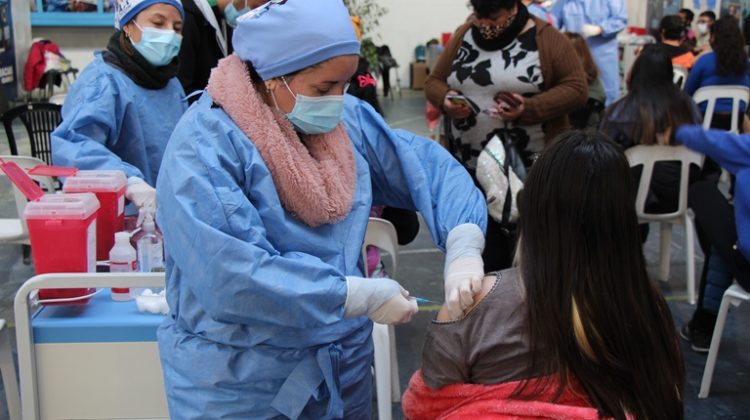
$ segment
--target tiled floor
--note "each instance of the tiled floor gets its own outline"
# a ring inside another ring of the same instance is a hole
[[[746,304],[732,310],[728,318],[714,379],[711,395],[708,399],[698,399],[697,396],[706,356],[694,353],[685,344],[681,343],[685,355],[688,380],[685,398],[687,419],[713,419],[750,418],[750,333],[745,323],[750,321],[750,305]],[[412,294],[435,300],[441,300],[443,255],[433,246],[428,232],[424,227],[415,241],[399,251],[399,269],[395,276]],[[13,325],[12,303],[15,292],[24,281],[33,275],[33,268],[22,263],[20,246],[1,245],[0,251],[0,315]],[[416,317],[411,324],[396,328],[401,381],[402,387],[406,386],[411,375],[420,365],[420,356],[426,326],[435,313],[428,308]],[[683,252],[684,238],[683,229],[677,226],[674,230],[671,277],[669,282],[659,284],[669,302],[678,327],[690,317],[693,308],[685,302],[685,265]],[[394,100],[386,99],[381,101],[387,118],[394,127],[407,129],[423,135],[428,135],[424,120],[424,100],[421,92],[405,91],[402,98]],[[655,272],[658,259],[658,229],[652,229],[652,234],[644,248],[650,271]],[[8,201],[7,187],[0,178],[0,218],[10,214],[14,208]],[[0,419],[6,419],[4,399],[0,397]],[[393,411],[395,419],[402,418],[400,406],[394,404]],[[0,154],[7,154],[7,144],[0,142]],[[700,273],[703,261],[699,256],[696,265],[696,272]]]

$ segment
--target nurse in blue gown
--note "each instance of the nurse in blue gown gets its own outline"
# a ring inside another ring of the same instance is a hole
[[[395,280],[362,278],[361,248],[371,207],[376,204],[420,211],[436,245],[446,250],[445,291],[448,305],[458,316],[473,303],[473,295],[481,286],[486,206],[483,197],[461,165],[436,143],[405,131],[391,129],[369,105],[343,92],[358,63],[359,44],[346,9],[341,0],[288,0],[271,2],[242,16],[233,35],[234,54],[222,60],[212,74],[206,90],[179,122],[169,142],[157,184],[159,206],[157,218],[164,234],[167,259],[167,297],[171,312],[157,333],[171,418],[179,419],[296,418],[370,418],[371,410],[372,321],[393,325],[408,322],[417,310],[416,303]]]
[[[74,167],[87,170],[122,170],[128,178],[126,197],[138,208],[155,206],[155,185],[167,142],[177,122],[187,108],[184,92],[176,76],[179,68],[178,52],[181,44],[184,13],[180,0],[120,0],[116,2],[115,30],[105,50],[96,53],[94,61],[86,67],[71,87],[62,109],[62,122],[51,135],[52,162],[56,165]]]
[[[557,20],[559,29],[581,34],[587,41],[595,61],[601,72],[601,81],[605,89],[607,105],[611,104],[621,96],[621,81],[619,67],[619,50],[617,36],[627,25],[628,15],[625,0],[557,0],[552,9],[552,13]]]

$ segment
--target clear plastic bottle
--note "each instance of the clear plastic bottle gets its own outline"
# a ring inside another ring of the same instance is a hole
[[[115,244],[109,253],[110,261],[110,272],[114,273],[123,272],[131,272],[136,271],[136,250],[130,245],[130,234],[127,232],[117,232],[115,235]],[[132,297],[128,288],[112,288],[111,293],[112,300],[117,301],[130,301]]]
[[[154,220],[155,209],[151,207],[143,207],[139,209],[139,213],[137,219],[140,223],[135,229],[131,231],[131,237],[130,242],[133,247],[137,250],[137,242],[145,233],[142,227],[143,221],[148,220]]]
[[[160,272],[164,271],[163,241],[161,234],[157,230],[152,216],[147,216],[144,221],[141,228],[143,233],[140,237],[137,242],[138,271],[143,272]]]

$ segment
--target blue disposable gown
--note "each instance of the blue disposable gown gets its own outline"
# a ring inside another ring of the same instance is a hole
[[[343,319],[347,289],[345,275],[362,276],[358,263],[369,214],[373,203],[420,211],[436,244],[442,248],[452,227],[471,222],[485,229],[487,213],[484,197],[458,162],[436,143],[401,130],[392,130],[370,106],[347,94],[343,120],[353,144],[357,168],[355,196],[350,214],[340,222],[311,228],[284,210],[269,171],[258,150],[222,109],[213,105],[210,96],[205,92],[176,127],[167,149],[157,188],[159,206],[157,216],[164,235],[167,258],[167,296],[171,312],[158,334],[171,418],[181,419],[271,418],[279,415],[294,418],[363,418],[370,417],[372,344],[370,338],[372,324],[367,318]]]
[[[55,165],[68,166],[89,170],[123,170],[128,177],[139,177],[154,187],[164,152],[173,129],[187,108],[187,102],[181,86],[176,76],[165,87],[157,90],[147,89],[138,85],[121,70],[105,62],[97,52],[95,60],[87,66],[71,87],[62,109],[62,122],[51,135],[52,160]]]
[[[556,17],[559,28],[569,32],[580,33],[584,24],[596,25],[602,28],[602,35],[586,38],[592,55],[601,73],[601,81],[605,89],[608,105],[620,98],[620,87],[619,54],[617,38],[617,34],[626,28],[628,17],[625,0],[558,0],[552,8],[552,13]]]
[[[542,5],[537,3],[530,3],[527,7],[529,13],[543,20],[553,26],[557,27],[557,21],[554,15],[546,8]]]

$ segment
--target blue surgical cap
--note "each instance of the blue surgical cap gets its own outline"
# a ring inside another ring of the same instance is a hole
[[[233,34],[232,43],[236,54],[244,61],[251,62],[260,77],[264,80],[268,80],[295,72],[338,56],[359,54],[360,46],[347,9],[341,0],[287,0],[278,2],[270,2],[240,17]]]
[[[162,3],[171,5],[178,9],[183,20],[185,19],[185,15],[183,7],[180,0],[115,0],[115,19],[114,24],[116,29],[121,29],[129,22],[133,19],[143,10],[155,4]]]

